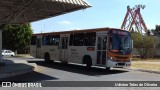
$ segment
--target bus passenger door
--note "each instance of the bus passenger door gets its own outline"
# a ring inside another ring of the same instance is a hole
[[[107,53],[106,55],[107,45],[107,36],[105,35],[101,35],[103,36],[98,36],[97,39],[97,59],[96,64],[99,65],[105,65],[106,63],[106,59],[107,55],[106,57]]]
[[[60,49],[60,61],[63,62],[68,62],[68,37],[61,37],[61,41],[59,42],[61,42]]]
[[[39,38],[38,37],[37,42],[36,54],[36,58],[41,58],[41,40],[43,39]]]

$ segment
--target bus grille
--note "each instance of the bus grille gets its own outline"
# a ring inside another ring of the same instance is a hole
[[[124,66],[126,64],[124,63],[117,63],[118,66]]]
[[[128,57],[116,56],[114,56],[118,59],[127,59]]]

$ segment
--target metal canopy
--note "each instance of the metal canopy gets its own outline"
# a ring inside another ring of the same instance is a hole
[[[84,9],[90,7],[90,5],[83,0],[0,0],[0,24],[5,24],[5,27],[0,30],[0,42],[2,42],[2,31],[6,29],[4,28],[8,26],[6,25],[13,24],[23,24],[23,23],[36,21],[47,18],[56,16],[70,12],[75,11],[80,9]],[[4,60],[2,58],[2,43],[0,43],[0,65],[4,64]]]
[[[88,3],[83,0],[0,0],[0,24],[11,24],[9,23],[16,24],[23,24],[23,23],[36,21],[56,16],[70,12],[91,7]]]

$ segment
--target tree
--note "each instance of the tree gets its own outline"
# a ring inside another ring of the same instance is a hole
[[[32,35],[32,31],[31,27],[29,23],[22,25],[10,25],[3,31],[2,35],[3,47],[2,45],[3,49],[10,49],[14,51],[25,48],[27,46],[29,46],[31,37]],[[4,25],[1,25],[2,28]]]
[[[139,33],[134,32],[133,34],[132,32],[132,37],[134,45],[134,47],[138,52],[141,58],[154,57],[152,56],[156,53],[156,49],[155,48],[157,44],[156,39],[154,36],[151,36],[143,35]]]
[[[158,42],[158,46],[156,47],[160,48],[160,25],[156,25],[156,27],[154,31],[155,36],[157,36]]]
[[[154,33],[156,36],[160,36],[160,25],[156,25],[156,27],[154,31]]]

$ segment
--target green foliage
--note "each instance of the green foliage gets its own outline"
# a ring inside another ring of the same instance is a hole
[[[31,37],[32,35],[32,31],[31,27],[29,23],[22,25],[9,25],[3,32],[2,34],[3,38],[2,36],[3,44],[3,49],[10,49],[14,51],[16,50],[26,48],[24,47],[29,46]],[[2,24],[1,27],[3,26]]]
[[[134,49],[135,47],[138,52],[141,58],[144,58],[151,57],[156,53],[156,49],[155,48],[157,44],[156,40],[158,40],[153,36],[149,36],[143,35],[139,33],[134,33],[136,32],[132,33],[132,37],[134,45]]]
[[[155,34],[156,35],[158,35],[159,37],[160,33],[160,25],[156,25]]]

